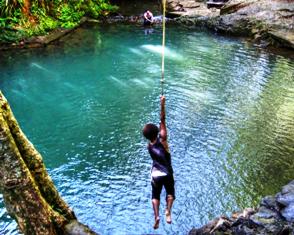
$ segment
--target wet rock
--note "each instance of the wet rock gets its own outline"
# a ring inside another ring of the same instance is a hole
[[[256,234],[256,231],[254,229],[250,228],[246,227],[248,226],[238,225],[240,226],[234,227],[231,229],[232,233],[232,234],[245,235],[252,235]]]
[[[193,17],[204,16],[215,17],[219,15],[219,10],[213,9],[208,9],[206,4],[205,1],[181,0],[168,0],[167,3],[167,14],[168,16],[179,17],[186,16]]]
[[[288,184],[283,187],[281,193],[283,194],[290,193],[294,193],[294,180],[292,181]]]
[[[182,1],[176,0],[168,0],[167,3],[167,11],[186,11],[187,8],[196,8],[200,7],[201,4],[198,2],[191,0],[180,0]]]
[[[287,47],[293,49],[294,49],[294,1],[280,0],[275,0],[271,1],[265,0],[231,0],[222,7],[220,11],[213,9],[208,9],[204,3],[201,3],[199,7],[196,7],[196,3],[194,3],[193,8],[184,7],[183,0],[177,0],[177,6],[182,6],[181,11],[177,11],[177,7],[171,8],[172,14],[183,17],[189,18],[192,20],[176,20],[180,23],[187,23],[191,25],[203,26],[218,32],[240,36],[247,36],[252,37],[255,41],[268,42],[264,44]]]
[[[82,224],[75,220],[73,220],[65,226],[65,235],[98,235],[98,234],[89,229],[88,226]]]
[[[274,218],[279,219],[280,217],[277,211],[272,210],[267,208],[263,206],[260,206],[260,207],[255,215],[259,216],[258,217],[267,219]]]
[[[218,219],[214,219],[216,220],[213,220],[207,223],[207,224],[200,228],[195,228],[191,230],[190,229],[189,235],[207,235],[211,234],[210,231],[212,231],[212,230],[216,225],[218,221]]]
[[[294,190],[294,180],[287,185],[282,188],[281,192],[274,196],[267,196],[261,200],[260,207],[256,210],[250,208],[246,209],[242,212],[234,212],[230,218],[221,217],[212,221],[206,225],[201,228],[196,229],[192,229],[189,234],[194,235],[206,235],[210,234],[217,235],[230,235],[228,234],[237,235],[257,235],[255,234],[264,235],[270,234],[275,235],[294,235],[294,204],[290,199],[290,203],[282,196],[288,195],[292,195]],[[280,204],[276,201],[279,199],[284,203],[283,207],[277,206]]]
[[[244,230],[245,227],[249,229],[250,230],[254,229],[258,227],[258,225],[252,221],[252,220],[241,217],[242,218],[238,218],[234,223],[232,223],[231,229],[234,231],[239,231]]]
[[[223,7],[226,2],[228,2],[228,0],[208,0],[207,3],[207,8],[217,8],[219,9]]]
[[[263,217],[257,214],[256,214],[251,217],[251,221],[255,223],[256,225],[264,227],[268,224],[274,223],[275,221],[276,220],[272,217],[269,218]]]
[[[278,192],[276,199],[279,204],[283,207],[284,206],[289,206],[290,204],[294,204],[294,192],[290,193],[292,192],[290,192],[285,194],[279,193]]]
[[[217,222],[213,229],[209,232],[212,233],[216,231],[227,231],[230,226],[231,226],[232,222],[229,218],[225,217],[220,217]]]
[[[246,1],[242,0],[231,0],[221,9],[219,18],[221,30],[238,35],[245,35],[252,36],[256,38],[262,37],[267,39],[270,43],[294,49],[294,2],[284,1],[273,1],[269,2],[265,0],[250,0]]]
[[[183,1],[182,4],[183,8],[196,8],[200,7],[200,3],[197,2],[192,0],[193,1],[189,0],[187,1]]]
[[[291,228],[287,225],[285,226],[279,231],[278,235],[286,235],[293,234],[293,229]]]
[[[168,11],[172,11],[185,10],[187,8],[198,8],[201,4],[202,3],[206,2],[204,1],[198,0],[167,0],[167,9]]]
[[[277,210],[278,208],[278,206],[276,202],[276,198],[273,196],[267,196],[261,200],[261,206],[263,206],[270,209],[273,209]]]
[[[281,215],[289,222],[294,222],[294,180],[287,185],[283,187],[281,192],[276,195],[276,200],[281,209]]]
[[[243,8],[248,6],[254,2],[255,1],[250,0],[246,1],[247,2],[240,0],[235,1],[237,0],[233,1],[229,2],[231,3],[224,5],[226,6],[223,6],[220,12],[220,15],[222,15],[234,13]]]
[[[289,205],[285,208],[281,210],[281,213],[284,218],[289,222],[294,222],[294,203],[293,203]]]
[[[252,214],[256,213],[256,210],[252,208],[248,208],[244,209],[244,210],[242,214],[242,217],[248,219]]]

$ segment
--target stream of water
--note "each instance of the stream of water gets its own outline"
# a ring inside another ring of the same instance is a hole
[[[164,193],[161,208],[162,221],[157,231],[152,230],[153,218],[151,203],[150,167],[152,163],[146,148],[147,144],[140,131],[146,122],[159,123],[161,29],[155,27],[152,32],[137,26],[123,25],[111,25],[80,28],[57,44],[41,49],[4,52],[0,55],[0,88],[9,101],[16,117],[25,133],[42,155],[48,170],[62,196],[74,210],[79,220],[101,234],[186,234],[191,228],[200,226],[217,216],[256,205],[262,196],[276,193],[285,184],[294,178],[294,59],[264,51],[241,40],[222,37],[206,32],[171,26],[167,27],[166,70],[165,87],[168,133],[176,184],[176,200],[174,204],[172,226],[164,223]],[[7,215],[2,198],[0,196],[0,234],[18,234],[15,222]]]

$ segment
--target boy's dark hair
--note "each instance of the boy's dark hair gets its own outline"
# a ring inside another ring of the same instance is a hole
[[[155,124],[149,123],[145,125],[143,129],[143,134],[145,138],[151,141],[155,140],[157,138],[159,131],[159,129]]]

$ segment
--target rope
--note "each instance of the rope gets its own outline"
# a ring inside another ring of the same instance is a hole
[[[164,54],[165,50],[165,23],[166,7],[166,0],[162,0],[163,4],[163,18],[162,23],[163,27],[162,36],[162,60],[161,77],[161,95],[163,95],[164,87],[164,72],[165,58]]]

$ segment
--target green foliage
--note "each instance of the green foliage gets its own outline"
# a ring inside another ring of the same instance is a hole
[[[3,42],[10,43],[18,41],[23,37],[25,36],[24,32],[22,31],[17,31],[8,29],[8,30],[5,29],[1,31],[0,38],[0,42]]]
[[[17,25],[21,22],[22,16],[21,11],[22,1],[18,1],[0,0],[0,42],[13,42],[17,41],[24,36],[24,32],[21,30],[16,30]]]
[[[7,18],[0,18],[0,28],[5,28],[6,24],[6,22]]]
[[[98,18],[99,16],[103,16],[107,15],[111,12],[114,12],[118,10],[118,8],[117,6],[113,6],[109,4],[104,0],[90,0],[86,6],[87,6],[87,15],[94,18]]]
[[[0,41],[15,41],[21,38],[29,37],[35,35],[45,34],[49,31],[58,27],[67,28],[72,28],[79,24],[80,20],[84,16],[95,18],[108,15],[109,13],[117,10],[117,7],[109,4],[109,0],[69,0],[65,1],[59,0],[54,0],[50,1],[44,0],[27,0],[31,4],[27,4],[31,7],[26,15],[23,10],[25,0],[0,0]],[[8,29],[10,30],[3,30]]]
[[[17,8],[13,10],[13,14],[12,12],[10,15],[6,13],[12,11],[12,10],[10,9],[6,11],[5,9],[7,9],[5,5],[3,12],[3,14],[2,11],[1,12],[0,16],[0,27],[6,28],[10,28],[10,26],[12,26],[19,23],[19,22],[21,18],[21,13],[20,8]],[[1,10],[3,10],[1,8],[0,9]]]
[[[50,17],[46,16],[48,17],[43,16],[45,17],[41,17],[40,20],[40,27],[44,29],[46,31],[52,30],[53,29],[57,27],[58,26],[58,22]]]
[[[27,28],[31,29],[30,35],[41,34],[45,33],[57,27],[58,25],[58,21],[51,17],[47,14],[47,9],[45,8],[40,8],[37,3],[33,3],[31,8],[31,12],[34,17],[38,22],[35,26],[33,25]]]
[[[0,0],[0,17],[8,17],[13,16],[15,11],[19,11],[22,7],[23,5],[23,1],[21,0]]]
[[[68,4],[63,4],[65,5],[61,5],[57,10],[57,17],[60,22],[60,26],[64,28],[71,28],[77,25],[82,17],[85,13],[82,11],[78,11],[80,10],[76,7]]]

